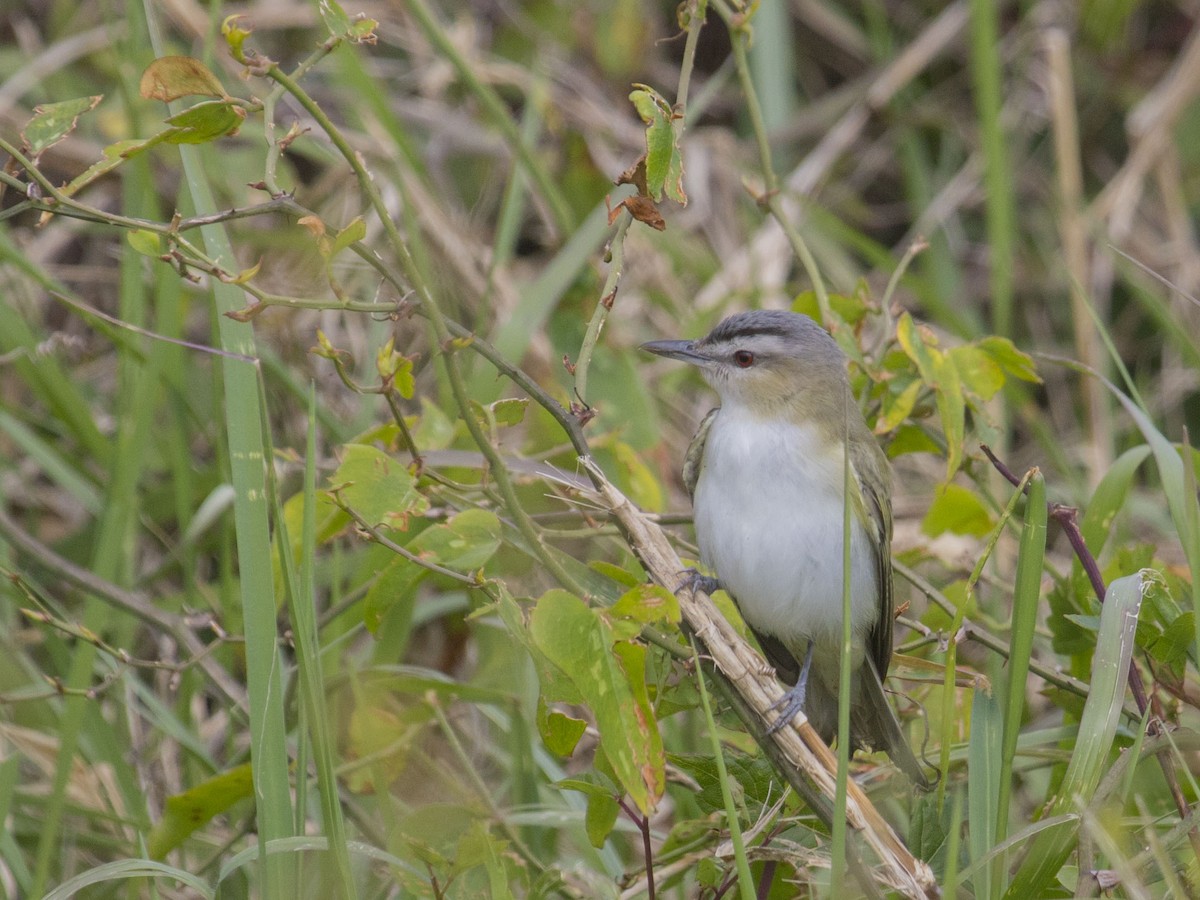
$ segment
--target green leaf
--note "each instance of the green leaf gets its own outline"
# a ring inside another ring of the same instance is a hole
[[[339,3],[334,0],[319,0],[318,7],[322,18],[331,36],[336,37],[342,37],[348,32],[351,26],[351,20]]]
[[[333,257],[341,251],[362,240],[366,237],[367,229],[364,219],[360,216],[354,219],[338,232],[329,247],[328,256]]]
[[[87,97],[36,106],[34,110],[34,114],[21,133],[23,149],[32,157],[32,161],[36,163],[44,151],[69,135],[76,128],[79,116],[94,109],[103,98],[101,95]]]
[[[1185,660],[1190,646],[1195,636],[1195,616],[1193,611],[1189,610],[1179,615],[1147,648],[1147,652],[1157,661],[1168,666],[1182,664]]]
[[[156,232],[140,229],[132,229],[126,232],[126,239],[132,249],[142,255],[157,259],[163,253],[160,235]]]
[[[990,533],[994,525],[993,519],[987,507],[974,492],[957,484],[950,483],[943,486],[937,493],[922,522],[922,531],[932,537],[948,532],[964,535],[985,536]]]
[[[538,730],[547,749],[560,756],[567,757],[573,753],[580,739],[586,731],[586,721],[566,715],[555,710],[551,710],[546,704],[543,697],[539,697],[536,714]]]
[[[913,380],[897,393],[893,392],[891,383],[887,384],[888,389],[883,398],[881,414],[876,422],[874,430],[876,434],[884,434],[898,428],[912,413],[919,395],[924,385],[920,380]]]
[[[492,416],[497,426],[504,427],[509,427],[517,425],[523,421],[529,402],[528,398],[507,398],[496,401],[490,405]]]
[[[641,811],[647,812],[655,806],[664,788],[665,772],[661,737],[648,699],[644,670],[645,647],[624,642],[615,643],[612,628],[580,599],[562,590],[552,590],[539,599],[531,617],[530,633],[538,649],[571,680],[595,716],[601,746],[620,783]]]
[[[946,476],[947,482],[959,468],[965,436],[965,401],[963,397],[961,380],[957,368],[936,346],[937,341],[933,333],[916,325],[909,314],[905,312],[897,323],[897,339],[904,351],[916,365],[924,382],[934,390],[936,403],[946,440],[947,465]]]
[[[1118,512],[1123,508],[1128,491],[1139,468],[1151,453],[1151,448],[1144,444],[1126,451],[1114,461],[1094,491],[1081,520],[1080,529],[1088,548],[1094,556],[1099,556],[1105,545],[1109,531]]]
[[[180,846],[187,837],[218,815],[227,811],[236,803],[253,797],[252,766],[248,763],[212,777],[184,792],[167,798],[163,816],[150,832],[146,851],[153,859],[162,859],[172,850]]]
[[[185,56],[166,56],[153,61],[144,71],[139,86],[140,93],[143,98],[171,102],[185,96],[197,95],[224,98],[228,96],[219,80],[200,60]]]
[[[964,345],[950,349],[946,354],[956,367],[961,381],[965,388],[985,401],[990,400],[1004,385],[1005,375],[1001,365],[987,352],[978,346]]]
[[[344,503],[356,512],[371,526],[383,525],[403,531],[407,529],[409,516],[425,514],[429,507],[428,500],[418,492],[412,475],[403,464],[374,447],[358,444],[348,444],[343,447],[343,460],[331,478],[331,485]]]
[[[399,620],[403,634],[395,640],[401,647],[411,622],[414,589],[427,573],[426,569],[401,556],[396,556],[379,574],[369,588],[363,600],[363,622],[369,633],[375,634],[394,606],[401,603],[405,604],[404,619]]]
[[[657,201],[661,199],[664,191],[669,198],[686,206],[687,199],[682,186],[683,166],[676,133],[672,123],[673,112],[669,104],[654,89],[638,83],[629,97],[646,126],[646,153],[645,162],[647,194]]]
[[[167,123],[173,126],[151,139],[170,144],[196,144],[210,142],[222,136],[237,134],[245,118],[245,110],[239,105],[230,101],[218,100],[199,103],[167,119]]]
[[[426,529],[409,542],[408,548],[424,558],[428,558],[446,567],[459,570],[479,570],[495,553],[501,545],[502,526],[497,516],[487,509],[470,508],[455,515],[447,522]]]
[[[662,487],[657,477],[639,453],[628,444],[622,441],[615,441],[612,450],[620,469],[620,485],[637,505],[650,512],[660,512],[664,507],[665,499]]]
[[[910,453],[927,452],[941,455],[942,449],[939,444],[919,425],[909,423],[899,427],[887,447],[887,454],[891,459]]]
[[[1037,373],[1035,364],[1031,356],[1017,349],[1010,339],[998,336],[988,336],[976,342],[975,346],[987,353],[1003,370],[1007,374],[1030,383],[1041,383],[1042,379]]]
[[[585,818],[585,826],[589,841],[593,847],[599,848],[603,847],[616,823],[620,808],[618,802],[611,794],[597,792],[588,794]]]
[[[673,593],[658,584],[641,584],[623,594],[610,609],[611,615],[631,619],[642,624],[656,622],[677,623],[681,620],[678,600]]]
[[[631,588],[640,584],[645,580],[645,576],[640,567],[636,573],[614,564],[601,560],[592,560],[587,564],[590,568],[627,588]]]

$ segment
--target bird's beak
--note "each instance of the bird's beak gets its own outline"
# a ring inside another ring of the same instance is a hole
[[[697,351],[697,342],[686,340],[661,340],[644,343],[640,345],[640,349],[665,357],[682,361],[695,365],[702,365],[708,362],[708,357]]]

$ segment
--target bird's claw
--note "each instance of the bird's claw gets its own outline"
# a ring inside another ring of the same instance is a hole
[[[718,578],[701,574],[696,568],[690,568],[681,573],[685,577],[675,589],[676,593],[685,589],[702,592],[709,595],[722,588]]]
[[[806,683],[800,682],[794,686],[778,700],[768,708],[768,712],[782,710],[777,718],[768,728],[766,732],[768,736],[777,733],[790,723],[797,713],[803,711],[806,695]]]

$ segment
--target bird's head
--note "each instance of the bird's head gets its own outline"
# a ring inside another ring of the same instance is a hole
[[[697,366],[705,379],[720,395],[723,407],[741,409],[764,416],[812,417],[817,414],[845,408],[848,398],[847,359],[832,337],[808,316],[787,311],[757,310],[732,315],[719,323],[708,335],[697,340],[668,340],[645,342],[640,349]]]

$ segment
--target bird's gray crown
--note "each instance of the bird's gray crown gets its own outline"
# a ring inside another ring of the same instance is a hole
[[[781,310],[754,310],[730,316],[720,322],[700,343],[710,346],[725,343],[734,343],[756,338],[777,339],[771,343],[789,355],[822,357],[835,361],[843,359],[842,351],[832,337],[811,318],[803,314]]]

